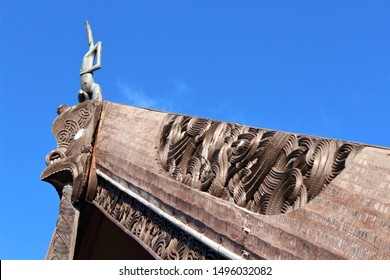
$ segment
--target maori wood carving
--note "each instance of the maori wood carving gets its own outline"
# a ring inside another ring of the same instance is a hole
[[[56,189],[61,196],[63,187],[67,183],[71,183],[73,190],[71,197],[72,203],[78,202],[85,191],[88,177],[94,133],[99,119],[102,106],[101,102],[96,100],[84,102],[72,107],[62,105],[58,107],[58,115],[53,124],[52,132],[57,141],[57,149],[52,151],[47,154],[46,159],[47,168],[41,173],[41,180],[51,183]]]
[[[179,259],[184,260],[225,259],[221,255],[171,223],[135,199],[131,197],[100,177],[98,179],[97,192],[93,203],[100,207],[118,223],[124,227],[136,238],[162,259],[175,260]]]
[[[159,152],[162,167],[168,172],[171,177],[191,187],[229,201],[256,213],[268,215],[274,215],[288,212],[303,206],[315,197],[343,170],[349,158],[353,158],[360,148],[360,145],[333,140],[254,128],[235,124],[214,121],[207,119],[169,114],[166,119],[160,139]]]
[[[76,235],[79,213],[73,206],[71,202],[72,188],[71,184],[66,184],[63,189],[63,192],[60,204],[60,211],[53,237],[51,243],[51,247],[45,259],[56,260],[64,260],[73,259],[75,240],[76,242]]]
[[[93,38],[91,29],[87,20],[85,23],[87,35],[88,39],[89,49],[82,59],[82,65],[80,71],[80,77],[81,89],[79,90],[78,99],[80,103],[88,100],[95,99],[101,101],[103,100],[102,90],[99,84],[95,83],[93,76],[93,72],[100,69],[101,67],[102,42],[100,41],[95,44]],[[93,63],[96,59],[96,64]]]

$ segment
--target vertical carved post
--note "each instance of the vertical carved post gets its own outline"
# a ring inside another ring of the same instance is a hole
[[[50,246],[46,256],[46,260],[69,260],[73,259],[74,252],[78,226],[79,215],[79,211],[72,205],[71,198],[73,189],[71,184],[67,183],[63,189],[62,196],[60,204],[60,208],[59,215],[56,226]]]

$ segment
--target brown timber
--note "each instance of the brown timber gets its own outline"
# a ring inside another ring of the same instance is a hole
[[[99,179],[108,178],[124,192],[136,194],[174,220],[181,222],[189,233],[196,232],[237,256],[247,259],[390,259],[390,149],[377,147],[360,146],[341,171],[314,197],[308,203],[280,214],[272,215],[265,215],[242,206],[229,200],[198,189],[175,178],[163,167],[160,154],[161,138],[166,121],[170,117],[167,113],[127,106],[108,102],[104,102],[103,112],[94,146],[92,162]],[[120,226],[122,222],[111,213],[104,213]],[[94,205],[99,206],[98,202],[94,200]],[[88,186],[88,190],[97,188]],[[105,207],[99,207],[103,212]]]

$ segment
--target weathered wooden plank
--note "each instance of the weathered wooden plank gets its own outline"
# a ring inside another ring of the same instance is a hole
[[[186,224],[227,249],[245,258],[254,259],[262,258],[275,259],[390,259],[390,238],[389,234],[390,224],[390,150],[383,148],[365,147],[348,163],[343,171],[317,196],[302,208],[285,214],[273,215],[264,215],[255,213],[230,202],[190,187],[171,178],[161,165],[158,153],[162,130],[167,113],[160,112],[105,102],[103,120],[94,149],[96,168],[126,188],[136,193],[166,213]]]

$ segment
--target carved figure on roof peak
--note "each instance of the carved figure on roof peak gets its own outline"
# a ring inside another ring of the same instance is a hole
[[[83,58],[80,73],[81,88],[78,94],[78,99],[80,103],[89,100],[96,99],[100,101],[103,99],[102,92],[100,85],[94,82],[93,72],[101,68],[101,64],[102,42],[98,41],[95,45],[94,43],[91,29],[89,24],[87,20],[85,24],[88,39],[89,49]]]

